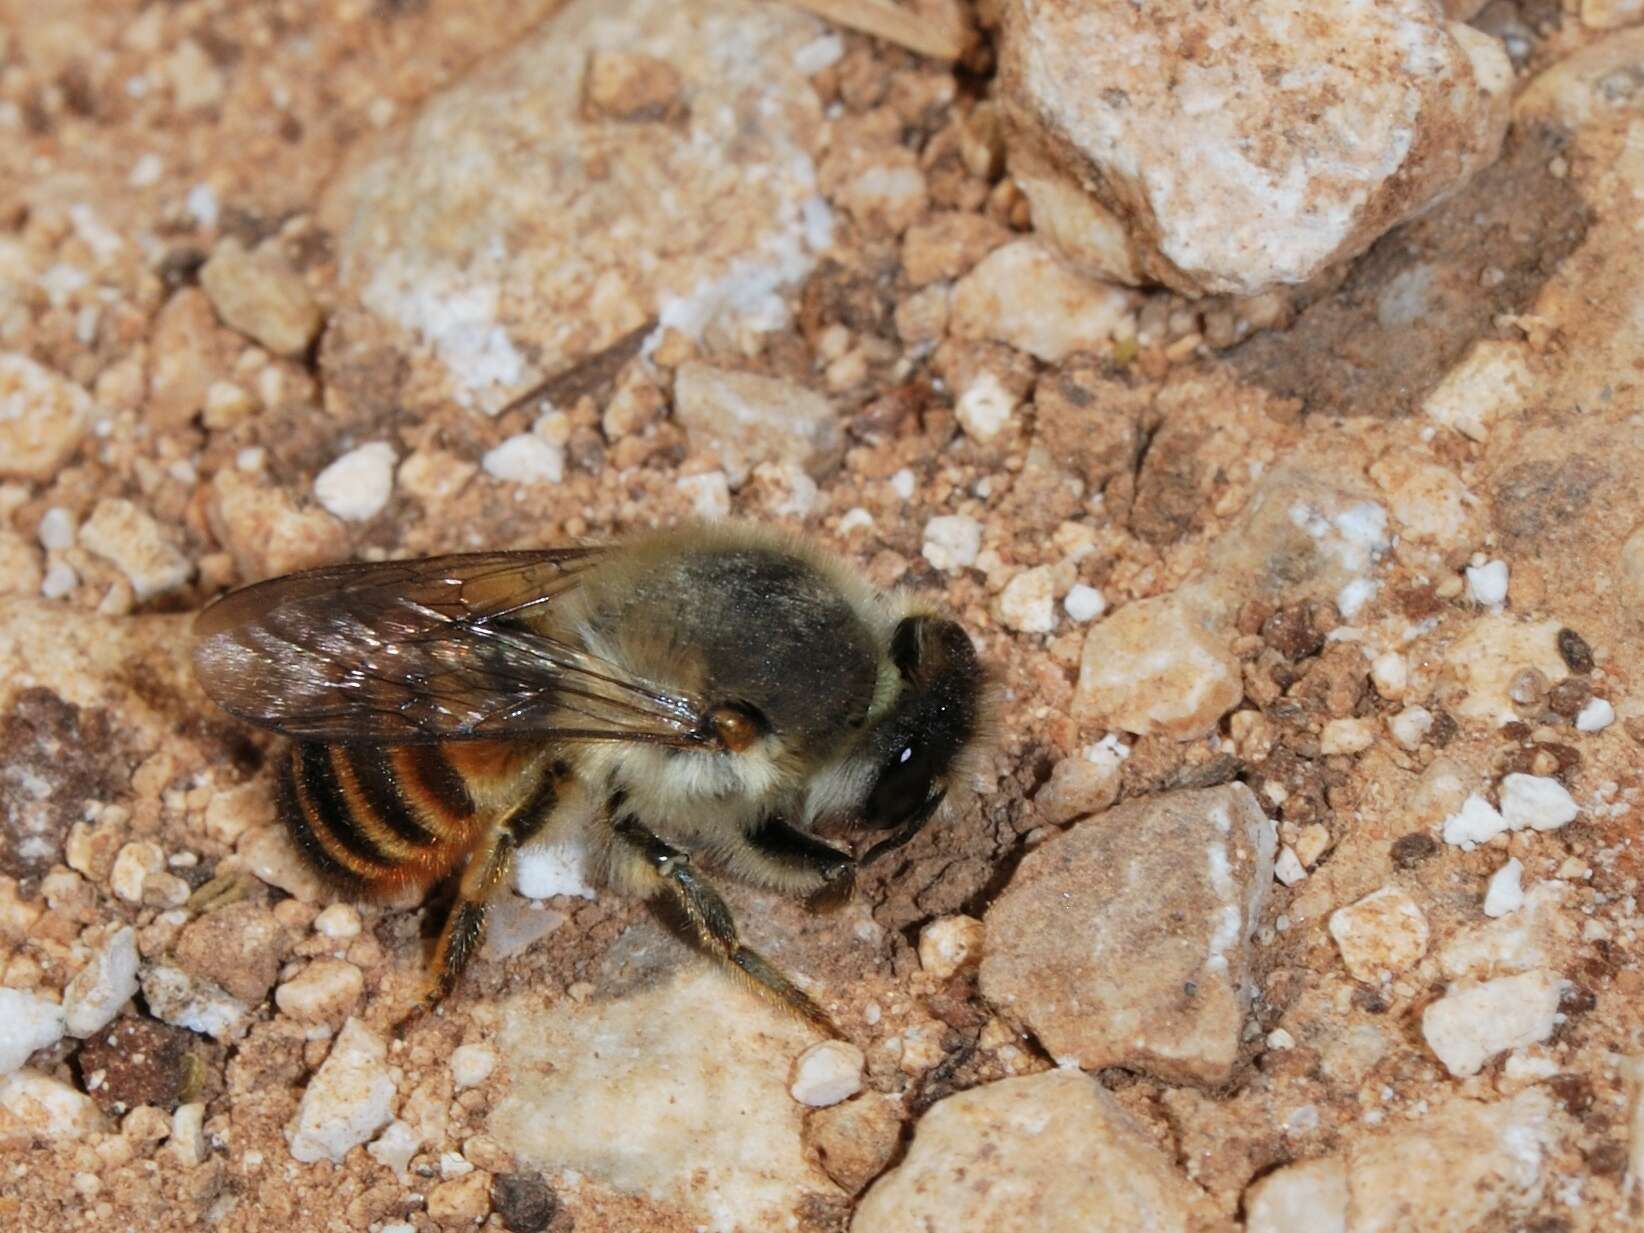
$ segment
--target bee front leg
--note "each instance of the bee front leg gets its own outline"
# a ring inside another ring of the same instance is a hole
[[[815,1001],[754,950],[742,945],[732,913],[717,892],[692,869],[688,854],[667,844],[631,817],[624,817],[613,826],[617,842],[610,859],[624,863],[620,880],[670,898],[682,912],[703,947],[753,991],[830,1036],[839,1037],[839,1031]]]
[[[843,903],[849,900],[854,888],[856,864],[849,855],[789,825],[780,818],[770,817],[744,837],[744,843],[733,849],[728,862],[731,872],[744,881],[793,895],[807,896],[826,904]]]

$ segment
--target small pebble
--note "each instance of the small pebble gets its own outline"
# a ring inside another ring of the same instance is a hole
[[[1344,718],[1331,720],[1324,725],[1319,744],[1320,752],[1326,755],[1348,755],[1361,752],[1371,747],[1374,742],[1374,727],[1371,720],[1362,718]]]
[[[1467,797],[1459,811],[1445,819],[1442,829],[1442,837],[1447,844],[1469,847],[1483,843],[1509,829],[1509,823],[1485,798],[1475,793]]]
[[[954,915],[939,918],[926,924],[920,932],[918,950],[922,970],[938,979],[947,979],[967,967],[979,963],[983,939],[983,926],[981,920],[965,915]]]
[[[1387,886],[1331,914],[1327,925],[1349,972],[1355,979],[1369,983],[1377,981],[1384,972],[1398,972],[1413,966],[1425,954],[1429,938],[1429,926],[1420,906],[1404,891],[1394,886]]]
[[[1505,916],[1519,909],[1524,904],[1524,895],[1521,882],[1523,867],[1518,859],[1512,858],[1494,873],[1489,880],[1483,906],[1484,915],[1494,918]]]
[[[1063,601],[1065,609],[1072,620],[1081,624],[1097,619],[1106,611],[1107,603],[1101,591],[1080,582],[1072,587]]]
[[[350,1149],[368,1140],[389,1122],[397,1087],[386,1061],[387,1049],[383,1039],[357,1019],[349,1019],[341,1029],[324,1063],[309,1081],[298,1108],[293,1129],[289,1133],[291,1155],[302,1164],[326,1160],[339,1164]]]
[[[537,484],[558,483],[563,479],[565,456],[564,449],[532,433],[522,433],[508,438],[487,452],[482,461],[484,470],[497,479],[522,484]]]
[[[1509,573],[1507,564],[1499,559],[1488,561],[1481,565],[1468,567],[1465,571],[1468,597],[1476,603],[1493,608],[1504,604],[1508,593]]]
[[[392,493],[397,456],[392,446],[385,442],[369,442],[345,453],[320,472],[314,482],[315,497],[326,510],[345,521],[367,521],[384,510]]]
[[[1589,700],[1578,713],[1575,720],[1575,727],[1581,732],[1596,732],[1604,730],[1614,722],[1616,715],[1613,705],[1606,699],[1596,697]]]
[[[492,1182],[491,1201],[509,1233],[544,1233],[558,1211],[558,1201],[553,1191],[538,1173],[511,1173],[498,1175]]]
[[[314,929],[321,935],[334,940],[350,940],[358,936],[361,931],[361,919],[357,910],[350,904],[339,903],[328,906],[316,915],[313,922]]]
[[[1372,661],[1370,674],[1373,685],[1381,697],[1392,700],[1403,697],[1408,685],[1408,665],[1403,655],[1390,651],[1379,655]]]
[[[951,572],[974,565],[980,552],[982,527],[976,519],[963,515],[941,515],[932,518],[926,523],[923,534],[922,555],[936,569]]]
[[[0,987],[0,1076],[7,1075],[20,1068],[32,1053],[57,1043],[64,1036],[65,1020],[63,1008],[53,1001],[27,991]]]
[[[1056,626],[1055,597],[1055,576],[1051,566],[1041,565],[1022,571],[1008,582],[1001,593],[998,605],[1000,619],[1006,627],[1024,633],[1048,633]]]
[[[451,1069],[454,1082],[459,1089],[473,1087],[483,1082],[493,1071],[497,1063],[497,1055],[490,1046],[483,1044],[460,1045],[451,1055]]]
[[[338,959],[322,958],[313,961],[290,980],[280,985],[275,992],[275,1001],[281,1011],[302,1022],[322,1022],[339,1020],[353,1008],[363,990],[363,974],[354,964]]]
[[[837,1104],[861,1090],[865,1058],[861,1050],[848,1042],[829,1040],[810,1047],[796,1060],[790,1093],[797,1102],[813,1107],[825,1107]]]
[[[966,434],[974,440],[986,444],[999,436],[1009,424],[1016,406],[1016,400],[992,372],[982,372],[961,394],[956,403],[955,417]]]
[[[1434,717],[1427,708],[1420,706],[1410,706],[1388,719],[1389,730],[1401,748],[1412,751],[1417,750],[1433,727]]]
[[[48,551],[61,551],[73,546],[76,538],[77,526],[73,514],[67,509],[60,507],[52,507],[45,512],[38,525],[37,534],[41,546]]]
[[[1516,830],[1527,827],[1540,831],[1558,829],[1573,820],[1579,814],[1579,807],[1566,789],[1555,778],[1515,773],[1506,776],[1502,782],[1500,794],[1501,816],[1509,828]]]
[[[139,962],[135,930],[127,926],[117,931],[98,951],[87,965],[71,980],[64,993],[64,1009],[67,1033],[80,1038],[91,1037],[108,1025],[137,992]]]
[[[1286,886],[1294,886],[1307,877],[1307,872],[1294,849],[1286,844],[1281,850],[1274,864],[1274,874],[1278,881]]]

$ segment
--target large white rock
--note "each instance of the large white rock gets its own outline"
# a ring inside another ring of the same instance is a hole
[[[820,104],[794,55],[824,30],[810,15],[759,0],[574,0],[516,46],[425,104],[406,128],[388,136],[340,179],[323,212],[336,233],[344,291],[414,342],[412,385],[431,402],[442,394],[491,414],[542,381],[655,321],[695,334],[711,324],[734,332],[786,324],[783,290],[805,276],[829,241],[829,212],[816,191],[822,120]],[[634,106],[602,92],[613,80],[592,72],[601,63],[627,66]],[[590,53],[620,49],[620,61]]]
[[[1423,1011],[1422,1032],[1428,1045],[1452,1074],[1461,1077],[1476,1074],[1489,1059],[1506,1050],[1546,1040],[1553,1031],[1565,982],[1554,971],[1536,970],[1475,984],[1460,984]]]
[[[32,1070],[23,1070],[0,1079],[0,1147],[25,1146],[37,1140],[74,1140],[102,1129],[103,1119],[94,1102],[87,1096],[61,1080]]]
[[[1446,18],[1430,0],[1300,5],[1282,0],[1170,0],[1147,4],[1006,0],[1000,71],[1012,173],[1032,203],[1036,228],[1094,273],[1128,282],[1159,280],[1188,293],[1256,293],[1276,285],[1298,283],[1368,247],[1380,234],[1454,190],[1496,158],[1507,123],[1511,67],[1498,41]]]
[[[789,1093],[791,1062],[815,1036],[705,965],[692,965],[664,982],[613,1000],[559,1003],[544,1010],[539,997],[526,995],[507,1004],[498,1043],[512,1085],[490,1120],[490,1134],[522,1161],[542,1170],[575,1170],[585,1185],[648,1198],[684,1209],[696,1223],[723,1233],[756,1233],[790,1226],[797,1209],[818,1197],[839,1193],[801,1149],[802,1107]]]
[[[906,1159],[872,1187],[857,1210],[851,1233],[1050,1233],[1069,1229],[1086,1233],[1185,1233],[1204,1216],[1198,1191],[1098,1083],[1077,1071],[1057,1070],[974,1088],[935,1104],[920,1121]]]
[[[292,1157],[307,1164],[327,1159],[337,1164],[354,1147],[365,1142],[391,1121],[396,1084],[386,1062],[386,1042],[356,1018],[346,1021],[324,1063],[309,1081],[288,1136]]]
[[[1051,1056],[1092,1070],[1116,1064],[1179,1080],[1224,1083],[1236,1067],[1250,991],[1251,938],[1273,879],[1275,831],[1247,786],[1234,784],[1210,789],[1174,792],[1126,803],[1077,825],[1027,854],[1004,892],[987,913],[980,983],[985,998],[1031,1030]]]
[[[48,999],[27,991],[0,987],[0,1075],[8,1074],[20,1068],[32,1053],[56,1043],[64,1035],[65,1021],[62,1007]]]

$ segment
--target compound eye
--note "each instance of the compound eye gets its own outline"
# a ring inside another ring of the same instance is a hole
[[[928,747],[921,742],[908,742],[901,746],[882,770],[865,804],[865,819],[870,826],[889,827],[898,825],[921,808],[930,796],[935,770]]]

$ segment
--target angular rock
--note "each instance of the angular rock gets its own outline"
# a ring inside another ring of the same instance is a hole
[[[65,1027],[64,1009],[57,1003],[34,993],[0,986],[0,1075],[10,1074],[22,1067],[32,1053],[57,1043],[64,1035]]]
[[[287,1133],[293,1158],[308,1164],[324,1159],[339,1164],[350,1149],[368,1140],[391,1120],[396,1085],[386,1063],[386,1043],[359,1020],[351,1018],[344,1024],[323,1064],[308,1082],[292,1126]]]
[[[1551,1170],[1551,1157],[1564,1132],[1552,1101],[1540,1090],[1532,1089],[1490,1105],[1457,1098],[1422,1118],[1362,1139],[1338,1155],[1299,1162],[1266,1175],[1245,1191],[1246,1233],[1480,1233],[1514,1226],[1543,1197]]]
[[[397,455],[388,442],[375,441],[358,446],[337,458],[316,476],[314,484],[315,499],[329,512],[345,521],[359,522],[374,518],[387,504],[392,493]]]
[[[1132,311],[1132,293],[1088,278],[1067,268],[1038,240],[1023,238],[993,251],[953,287],[950,315],[950,331],[958,337],[999,341],[1053,364],[1075,352],[1103,350]]]
[[[78,1068],[94,1100],[107,1112],[118,1115],[145,1104],[168,1112],[200,1095],[212,1047],[191,1031],[165,1024],[141,1014],[121,1017],[83,1043],[77,1059]]]
[[[152,1014],[162,1022],[203,1034],[220,1041],[232,1041],[243,1035],[248,1027],[251,1007],[230,995],[209,979],[194,976],[174,966],[157,964],[144,969],[141,978],[142,992]]]
[[[1388,886],[1334,912],[1329,919],[1329,930],[1351,975],[1359,981],[1377,982],[1383,974],[1403,971],[1418,962],[1426,952],[1429,935],[1428,923],[1419,905],[1398,887]]]
[[[1093,273],[1127,282],[1156,279],[1190,295],[1221,291],[1249,296],[1282,284],[1296,284],[1363,250],[1386,230],[1452,192],[1496,158],[1506,128],[1513,71],[1499,42],[1444,17],[1424,0],[1363,7],[1337,0],[1324,6],[1173,2],[1145,7],[1007,0],[1001,49],[1000,84],[1012,174],[1032,204],[1037,228]]]
[[[899,1101],[876,1092],[869,1092],[854,1100],[813,1111],[806,1118],[804,1136],[806,1148],[814,1154],[829,1177],[850,1194],[858,1194],[886,1168],[899,1146],[903,1124],[903,1115]]]
[[[220,316],[230,326],[279,356],[298,357],[308,350],[323,321],[323,314],[305,283],[275,246],[265,246],[251,253],[234,238],[226,238],[217,244],[210,259],[200,271],[200,283]]]
[[[275,990],[275,1001],[281,1011],[302,1022],[336,1022],[353,1009],[363,989],[363,975],[358,967],[343,960],[322,958],[315,960]]]
[[[1552,619],[1524,624],[1505,614],[1486,613],[1448,647],[1444,668],[1445,675],[1466,691],[1450,710],[1459,719],[1471,719],[1499,726],[1519,719],[1510,692],[1514,678],[1527,668],[1539,671],[1551,685],[1567,679],[1569,670],[1558,651],[1557,638],[1561,623]]]
[[[694,360],[677,370],[675,385],[675,417],[697,446],[716,450],[732,485],[740,485],[758,463],[792,463],[812,475],[821,475],[839,461],[843,447],[843,435],[834,406],[825,396],[786,380],[724,369]]]
[[[82,1038],[92,1036],[108,1025],[138,990],[138,957],[135,930],[128,926],[120,929],[104,943],[91,960],[70,982],[64,992],[64,1010],[68,1034]]]
[[[241,901],[203,915],[190,922],[178,936],[172,950],[176,965],[191,975],[213,982],[233,997],[252,1006],[263,1001],[278,976],[280,963],[290,942],[282,926],[269,909],[256,902]]]
[[[808,1032],[704,966],[694,965],[663,982],[615,1000],[578,1005],[568,1001],[542,1009],[540,997],[525,996],[507,1004],[498,1043],[513,1084],[491,1115],[490,1134],[523,1161],[544,1170],[575,1169],[586,1185],[650,1195],[725,1229],[758,1230],[782,1227],[801,1204],[838,1194],[830,1181],[806,1159],[801,1146],[802,1107],[788,1096],[789,1060],[814,1040]],[[625,1133],[612,1135],[609,1127],[621,1123]]]
[[[47,482],[52,480],[78,447],[91,422],[93,402],[84,389],[19,353],[0,352],[0,478]]]
[[[1202,1216],[1199,1193],[1105,1090],[1081,1073],[1058,1070],[973,1088],[935,1104],[920,1121],[905,1160],[870,1189],[858,1208],[851,1233],[905,1233],[910,1230],[940,1230],[944,1233],[1039,1233],[1076,1229],[1084,1233],[1188,1233]]]
[[[148,513],[131,502],[120,498],[106,498],[98,503],[80,533],[80,542],[88,551],[107,560],[123,573],[131,583],[134,596],[140,602],[182,587],[194,574],[194,565],[172,542],[163,529]]]
[[[1448,979],[1485,978],[1520,973],[1543,968],[1558,969],[1575,947],[1579,932],[1578,918],[1562,908],[1571,888],[1564,882],[1545,881],[1536,883],[1525,893],[1523,906],[1505,918],[1478,923],[1453,934],[1436,952],[1440,968]]]
[[[1273,875],[1275,830],[1246,786],[1233,784],[1127,802],[1044,843],[1025,857],[1005,891],[988,912],[980,981],[985,998],[1032,1031],[1052,1056],[1091,1070],[1118,1064],[1175,1080],[1220,1083],[1233,1074],[1251,990],[1250,945]]]
[[[534,386],[656,321],[694,336],[710,325],[731,331],[769,329],[786,323],[782,289],[803,279],[829,241],[829,214],[815,187],[822,120],[817,96],[794,56],[823,30],[809,15],[758,0],[711,0],[682,7],[671,0],[574,0],[511,50],[424,104],[408,126],[388,136],[342,176],[321,213],[336,235],[344,289],[383,320],[416,338],[412,385],[493,414]],[[584,106],[589,53],[614,49],[664,62],[679,81],[662,115],[624,114]]]
[[[0,1147],[26,1147],[38,1140],[53,1141],[76,1140],[98,1132],[105,1124],[93,1100],[61,1080],[32,1070],[23,1071],[0,1078]]]
[[[1226,641],[1191,596],[1178,591],[1123,606],[1092,626],[1085,639],[1072,713],[1100,727],[1142,735],[1160,733],[1185,741],[1205,734],[1244,697],[1241,670]]]
[[[1546,1040],[1553,1031],[1565,982],[1553,971],[1535,970],[1479,983],[1460,982],[1442,998],[1428,1005],[1421,1018],[1424,1040],[1454,1076],[1463,1077],[1476,1074],[1489,1059],[1507,1050]]]

